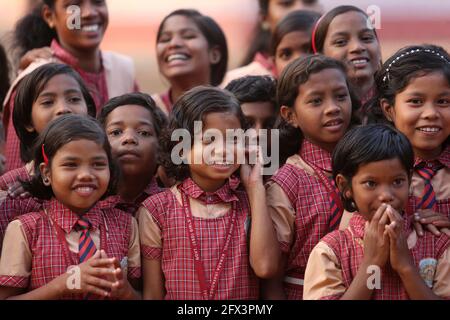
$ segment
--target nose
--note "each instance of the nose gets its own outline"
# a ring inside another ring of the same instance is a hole
[[[350,42],[350,47],[349,45],[350,51],[350,52],[354,53],[358,53],[363,52],[367,49],[366,48],[362,41],[359,39],[352,39]]]
[[[421,115],[422,118],[425,119],[430,120],[434,120],[438,118],[439,116],[439,112],[434,103],[431,102],[426,104],[424,109]]]
[[[81,6],[81,16],[82,18],[86,18],[94,16],[97,14],[97,11],[91,0],[87,0],[89,1],[84,1],[82,5]]]
[[[325,112],[326,115],[335,115],[340,113],[341,109],[340,105],[332,98],[330,98],[326,105]]]
[[[88,165],[83,165],[85,166],[80,166],[79,169],[77,176],[79,181],[84,181],[84,182],[88,181],[92,181],[94,179],[94,175],[92,173],[91,167]]]
[[[56,116],[60,116],[66,114],[73,113],[72,110],[65,101],[60,101],[56,107]]]
[[[125,130],[125,131],[122,137],[122,145],[126,145],[131,144],[137,145],[138,144],[138,140],[135,133],[131,130]]]
[[[394,198],[392,190],[389,187],[385,187],[381,189],[379,195],[379,199],[381,203],[392,204],[392,203],[394,200]]]
[[[174,33],[169,43],[169,47],[172,48],[177,48],[182,46],[183,44],[183,40],[179,35],[175,34]]]

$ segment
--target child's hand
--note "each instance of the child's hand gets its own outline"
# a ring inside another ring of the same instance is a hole
[[[394,209],[390,205],[386,210],[390,223],[386,226],[386,230],[388,233],[390,241],[390,262],[392,267],[397,273],[401,274],[413,265],[410,251],[407,244],[407,237],[404,231],[404,221],[401,215]]]
[[[21,183],[19,182],[15,182],[8,186],[8,195],[12,198],[18,198],[18,197],[22,198],[26,198],[32,196],[26,191],[25,191]]]
[[[133,299],[135,295],[134,294],[134,290],[128,281],[127,277],[122,269],[118,260],[115,257],[113,263],[114,267],[113,278],[114,276],[114,281],[111,288],[111,293],[110,297],[124,300],[129,299]]]
[[[25,53],[20,60],[20,64],[19,66],[21,70],[23,70],[27,68],[30,64],[39,59],[49,59],[53,56],[53,52],[51,48],[49,47],[41,47],[43,48],[39,48],[31,50]]]
[[[263,185],[262,172],[262,160],[261,153],[262,155],[261,147],[255,146],[248,150],[248,158],[257,160],[253,166],[249,164],[242,164],[240,170],[241,180],[248,193],[254,186]]]
[[[367,265],[376,265],[381,268],[387,263],[389,256],[389,237],[385,228],[388,221],[388,216],[386,212],[387,204],[382,204],[378,209],[372,218],[370,222],[366,222],[364,238],[364,259]]]
[[[94,294],[100,296],[106,297],[110,296],[110,292],[114,281],[108,280],[108,277],[112,277],[114,274],[114,267],[113,269],[114,259],[100,257],[105,254],[103,250],[98,250],[90,259],[78,265],[80,277],[80,288],[70,289],[69,294],[75,294],[79,293],[84,294]]]
[[[414,215],[415,222],[414,223],[414,227],[416,231],[419,236],[423,236],[424,232],[423,229],[424,225],[426,229],[431,232],[436,236],[440,236],[442,232],[443,233],[450,237],[450,219],[444,215],[429,209],[418,210]]]

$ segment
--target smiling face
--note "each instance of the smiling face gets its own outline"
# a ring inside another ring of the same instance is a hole
[[[384,203],[391,205],[397,212],[402,212],[407,204],[409,187],[408,173],[398,158],[393,159],[383,160],[360,165],[356,173],[351,180],[351,185],[349,188],[346,180],[342,175],[338,175],[337,182],[341,190],[347,190],[343,192],[347,199],[353,199],[360,214],[369,222],[372,217],[380,206]]]
[[[303,31],[295,31],[286,34],[282,39],[276,49],[275,56],[275,63],[277,74],[280,75],[286,66],[288,64],[295,59],[304,56],[308,53],[310,44],[310,36],[307,32]]]
[[[344,134],[349,126],[351,117],[352,107],[350,96],[345,77],[342,71],[335,69],[323,69],[325,70],[312,74],[306,82],[300,85],[299,92],[292,109],[286,106],[281,106],[281,114],[292,126],[300,128],[305,138],[324,149],[331,152],[339,140]]]
[[[226,145],[227,129],[241,129],[241,124],[237,116],[232,113],[214,112],[206,115],[203,122],[203,135],[202,139],[194,143],[187,157],[190,161],[189,168],[192,179],[205,191],[215,191],[221,187],[226,181],[239,167],[237,159],[238,146],[236,144],[230,145]],[[222,135],[223,141],[214,141],[208,133],[210,129],[218,130]],[[199,164],[195,163],[196,155],[204,160]],[[211,155],[211,159],[205,159],[204,155],[207,156]],[[231,158],[231,163],[226,161]],[[212,161],[208,164],[206,161]]]
[[[91,140],[82,139],[69,142],[60,148],[51,160],[50,167],[42,163],[40,167],[43,177],[48,179],[56,199],[73,211],[80,214],[87,211],[104,195],[107,190],[110,178],[109,162],[107,154],[101,145]]]
[[[199,83],[208,84],[210,80],[211,64],[216,63],[220,60],[220,52],[215,48],[210,49],[207,40],[198,27],[190,18],[180,15],[176,15],[168,18],[165,22],[158,37],[156,49],[159,69],[162,74],[170,81],[179,78],[194,77]]]
[[[117,108],[108,114],[105,123],[105,129],[111,146],[113,157],[117,159],[122,172],[125,176],[138,177],[141,179],[154,177],[156,169],[156,158],[158,146],[158,140],[153,123],[153,118],[149,110],[139,105],[125,105]]]
[[[79,85],[77,81],[72,77],[66,74],[60,74],[51,78],[40,93],[33,104],[31,114],[31,126],[26,127],[29,132],[35,131],[40,134],[45,128],[49,122],[59,116],[70,113],[88,115],[87,106]]]
[[[432,159],[437,157],[441,152],[443,144],[450,134],[450,84],[441,72],[433,72],[412,79],[404,90],[395,96],[394,106],[390,106],[386,101],[382,101],[382,107],[388,119],[392,121],[397,129],[407,136],[413,147],[415,155],[423,159]]]
[[[73,52],[98,50],[109,22],[109,18],[107,6],[105,0],[56,0],[53,10],[45,6],[43,13],[44,18],[49,26],[55,29],[58,35],[59,41],[63,47]],[[81,28],[71,26],[78,20],[74,18],[76,13],[68,9],[72,6],[78,6],[80,9]]]
[[[381,53],[379,43],[373,30],[368,27],[368,18],[361,13],[356,11],[350,11],[337,16],[333,19],[328,28],[328,31],[324,41],[323,54],[341,61],[346,65],[349,79],[354,82],[365,81],[373,82],[375,72],[379,69],[381,60]]]

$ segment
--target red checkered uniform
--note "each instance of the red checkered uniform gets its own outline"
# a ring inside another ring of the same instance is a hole
[[[195,270],[185,215],[182,205],[172,191],[168,189],[147,199],[143,205],[161,230],[162,248],[157,248],[141,245],[142,255],[147,259],[160,259],[165,280],[166,300],[194,300],[203,298],[198,278]],[[236,202],[237,212],[237,222],[222,272],[219,277],[217,292],[213,299],[226,300],[233,300],[258,299],[259,289],[258,281],[249,263],[248,234],[248,228],[250,216],[250,210],[246,192],[238,189],[239,180],[231,180],[215,193],[206,193],[202,190],[189,178],[182,183],[181,188],[191,198],[198,199],[207,204]],[[193,221],[199,246],[200,254],[204,267],[206,281],[210,282],[226,238],[227,228],[231,219],[231,211],[219,218],[206,219],[193,216]]]

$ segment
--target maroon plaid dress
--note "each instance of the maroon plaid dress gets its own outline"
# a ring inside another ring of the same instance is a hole
[[[166,190],[145,200],[143,205],[152,216],[161,230],[162,248],[155,248],[147,246],[141,246],[142,255],[148,259],[161,259],[165,282],[166,295],[164,299],[173,300],[199,300],[203,298],[198,277],[196,273],[190,240],[183,207],[171,190]],[[229,203],[235,202],[237,210],[237,222],[221,274],[219,278],[217,291],[213,299],[224,300],[240,300],[257,299],[259,294],[259,286],[258,281],[249,263],[248,239],[248,227],[250,216],[250,210],[247,196],[245,192],[238,189],[239,181],[230,179],[223,187],[214,193],[207,193],[202,190],[189,178],[181,184],[181,188],[189,197],[211,204],[224,202]],[[227,228],[231,220],[231,211],[221,217],[212,219],[193,217],[199,249],[205,272],[205,277],[209,285],[216,266],[225,241]]]
[[[69,266],[78,265],[78,254],[65,249],[67,244],[61,242],[57,234],[56,228],[60,228],[65,233],[69,233],[75,226],[78,216],[54,199],[43,204],[44,210],[23,215],[18,218],[22,224],[32,253],[32,269],[30,278],[0,275],[0,286],[4,286],[20,288],[26,288],[30,291],[43,286],[62,274],[67,272]],[[100,229],[101,249],[105,250],[109,257],[116,257],[120,262],[128,253],[132,223],[131,216],[118,210],[97,205],[84,215],[92,224],[93,230]],[[128,268],[128,278],[140,278],[141,268]],[[83,299],[85,295],[69,295],[61,299]]]
[[[21,199],[14,199],[5,194],[3,199],[0,200],[0,251],[1,253],[2,244],[6,229],[9,223],[17,217],[24,214],[40,210],[42,206],[40,202],[33,198]]]
[[[345,287],[348,288],[355,277],[364,255],[363,246],[364,230],[366,221],[360,214],[355,213],[350,221],[349,227],[344,231],[335,231],[329,234],[322,239],[333,251],[336,256],[342,270],[343,279]],[[450,238],[445,235],[437,237],[427,231],[423,237],[418,237],[417,243],[411,250],[414,263],[419,269],[419,264],[422,259],[427,259],[432,258],[438,260],[450,245]],[[381,285],[380,289],[375,289],[371,299],[378,300],[405,300],[409,298],[407,293],[398,274],[387,264],[381,271]],[[411,231],[410,226],[411,222],[410,218],[405,220],[404,228],[409,234]],[[328,300],[341,298],[343,293],[322,298]]]
[[[329,233],[329,221],[332,215],[330,208],[330,195],[325,186],[318,178],[298,167],[290,164],[286,164],[279,169],[271,179],[281,187],[289,199],[296,213],[295,220],[295,235],[293,244],[281,243],[281,250],[288,254],[288,259],[285,276],[303,280],[306,267],[309,256],[312,250],[322,237]],[[300,152],[300,157],[309,163],[313,164],[324,171],[331,172],[331,154],[315,145],[305,139],[302,144]],[[285,282],[284,287],[288,300],[301,300],[303,297],[303,286]]]
[[[450,197],[445,199],[437,199],[436,204],[437,212],[446,215],[450,218]],[[444,167],[444,168],[440,170],[450,170],[450,146],[447,146],[437,159]],[[410,192],[409,201],[406,213],[410,215],[415,213],[417,209],[421,209],[418,205],[422,199],[417,197]],[[419,158],[416,158],[414,166],[420,164],[423,160]],[[448,181],[447,186],[449,185],[450,181],[449,183]],[[416,175],[418,173],[413,173]]]
[[[20,180],[24,181],[28,181],[31,180],[31,177],[27,170],[26,166],[22,166],[22,167],[9,171],[4,174],[0,177],[0,190],[8,190],[8,187],[12,184],[19,181]]]

